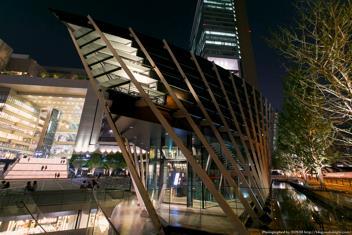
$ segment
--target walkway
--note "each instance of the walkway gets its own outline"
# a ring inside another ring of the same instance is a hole
[[[336,178],[324,178],[324,185],[325,189],[329,190],[342,191],[340,192],[352,193],[352,179]],[[307,184],[312,187],[316,187],[319,188],[320,186],[320,182],[316,179],[310,178],[312,179],[307,180]]]
[[[192,229],[205,231],[209,233],[220,234],[229,234],[233,233],[233,226],[230,221],[228,221],[222,210],[218,207],[211,207],[206,209],[194,208],[188,208],[184,205],[170,204],[163,203],[157,210],[157,212],[161,218],[164,225],[168,225],[176,227],[182,227]],[[110,218],[115,227],[121,232],[121,235],[148,234],[156,234],[151,222],[145,211],[137,205],[137,201],[135,197],[126,199],[116,205],[111,214]],[[239,213],[243,212],[243,208],[236,211]],[[152,202],[156,205],[156,201]]]
[[[79,189],[79,184],[76,183],[68,179],[53,179],[39,180],[35,179],[37,182],[37,191],[59,190],[64,190]],[[31,181],[33,184],[33,180],[7,180],[5,181],[10,182],[10,189],[16,189],[20,190],[24,189],[28,181]]]
[[[90,181],[95,178],[74,178],[72,179],[37,179],[15,180],[6,180],[6,182],[10,182],[10,189],[20,190],[24,189],[28,181],[34,182],[32,181],[37,180],[37,191],[63,190],[79,189],[79,188],[83,181]],[[122,190],[129,190],[129,181],[130,181],[128,177],[104,177],[99,179],[99,184],[100,188],[106,188]]]
[[[342,178],[336,177],[324,177],[324,188],[328,190],[332,190],[337,191],[348,193],[352,193],[352,178],[346,178],[340,177]],[[302,178],[296,177],[290,177],[273,175],[271,180],[284,181],[288,182],[291,181],[299,181],[303,182],[309,186],[313,188],[320,188],[320,183],[318,179],[311,177],[309,177],[306,181]]]

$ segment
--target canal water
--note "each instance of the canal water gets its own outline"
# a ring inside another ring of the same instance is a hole
[[[273,197],[277,202],[278,207],[282,215],[277,218],[284,230],[307,231],[318,231],[322,232],[327,231],[338,231],[342,234],[352,234],[352,218],[346,218],[344,211],[328,208],[324,205],[312,200],[304,194],[299,192],[287,183],[279,182],[273,182]]]

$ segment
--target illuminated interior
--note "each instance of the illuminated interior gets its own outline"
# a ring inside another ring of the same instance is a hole
[[[39,222],[37,224],[36,221],[28,216],[20,216],[17,218],[15,217],[8,221],[0,221],[0,234],[12,235],[33,234],[39,234],[51,232],[67,231],[71,230],[80,229],[89,229],[96,234],[107,234],[109,228],[109,224],[107,220],[101,211],[93,208],[87,211],[79,212],[75,211],[55,212],[42,215],[37,221]]]
[[[208,60],[213,62],[217,65],[218,65],[227,70],[234,71],[239,71],[240,63],[238,59],[225,58],[215,57],[207,57]]]
[[[2,158],[14,158],[18,156],[58,157],[64,157],[69,158],[73,152],[85,98],[79,97],[73,97],[41,95],[22,93],[17,92],[13,89],[8,89],[1,93],[0,108],[0,154]],[[59,112],[57,126],[52,134],[54,139],[49,147],[49,152],[44,154],[38,150],[45,144],[45,139],[52,124],[49,117],[54,109]]]
[[[105,43],[95,31],[85,27],[69,24],[75,31],[75,35],[82,54],[84,55],[94,77],[102,88],[112,88],[127,94],[138,96],[139,92],[131,82],[129,77],[118,62],[113,57],[111,51],[107,48]],[[151,77],[150,71],[151,69],[144,64],[142,57],[137,56],[137,48],[132,46],[132,41],[124,38],[105,33],[104,34],[110,42],[112,46],[118,53],[124,62],[136,79],[143,87],[154,102],[160,103],[164,103],[164,93],[157,90],[158,81]]]
[[[40,117],[40,109],[34,104],[18,95],[14,90],[7,89],[1,93],[0,108],[0,150],[3,158],[13,158],[20,153],[24,155],[33,153],[36,147],[36,143],[38,142],[38,137],[37,133],[42,131],[43,123]]]
[[[29,100],[40,108],[43,113],[54,108],[60,111],[60,117],[54,139],[54,143],[51,149],[50,154],[51,157],[70,157],[73,152],[82,112],[84,102],[84,98],[65,97],[59,96],[43,96],[27,95],[23,95],[23,97]]]

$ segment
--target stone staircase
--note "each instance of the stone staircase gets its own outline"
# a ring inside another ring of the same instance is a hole
[[[4,179],[39,179],[58,178],[60,179],[68,177],[68,160],[59,158],[41,158],[27,157],[25,158],[21,158],[17,161],[6,171],[4,175]]]

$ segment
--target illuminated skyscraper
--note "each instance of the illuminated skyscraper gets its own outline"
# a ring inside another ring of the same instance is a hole
[[[250,39],[250,31],[247,20],[245,5],[243,0],[236,1],[232,0],[198,0],[191,36],[191,48],[194,53],[207,59],[226,69],[231,71],[235,74],[243,77],[253,85],[256,86],[256,79],[255,68]]]

